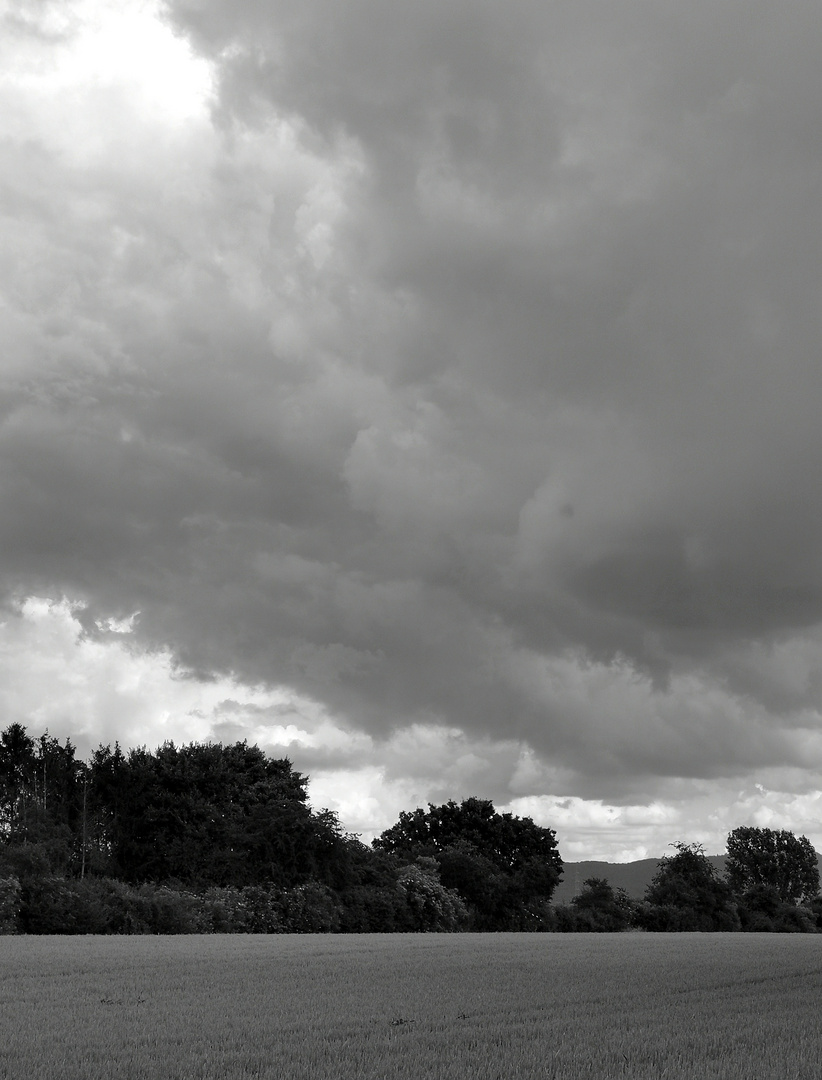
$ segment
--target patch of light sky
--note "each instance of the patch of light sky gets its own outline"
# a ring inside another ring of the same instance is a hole
[[[73,92],[84,89],[116,87],[127,93],[131,107],[146,120],[180,123],[206,116],[213,88],[212,65],[193,53],[187,41],[175,35],[159,15],[159,5],[153,0],[77,0],[46,9],[36,17],[39,35],[31,37],[28,47],[5,50],[3,81],[23,86],[30,92],[51,96],[58,92]],[[23,23],[31,21],[24,9]]]
[[[320,708],[307,700],[299,700],[288,691],[242,685],[230,677],[202,681],[181,673],[167,652],[134,650],[128,639],[139,614],[128,619],[106,620],[97,625],[102,636],[87,636],[80,621],[81,607],[68,601],[28,597],[0,623],[0,703],[6,723],[20,722],[36,736],[46,729],[57,738],[70,737],[84,757],[100,742],[119,740],[126,749],[145,744],[153,747],[170,738],[177,742],[203,741],[223,735],[222,731],[285,753],[284,747],[316,745],[316,730],[328,724]]]

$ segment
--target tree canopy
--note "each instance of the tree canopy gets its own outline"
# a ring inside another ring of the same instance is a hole
[[[70,740],[61,745],[47,734],[33,740],[21,725],[12,725],[0,734],[0,912],[0,926],[11,921],[29,932],[108,932],[113,928],[232,926],[269,932],[277,929],[366,931],[472,929],[547,929],[551,921],[549,902],[562,868],[554,832],[526,819],[496,812],[491,801],[472,798],[406,814],[370,847],[343,832],[335,813],[308,805],[306,778],[286,759],[275,759],[245,742],[178,745],[168,741],[156,749],[99,746],[87,763],[77,760]]]
[[[398,822],[375,839],[374,848],[408,861],[429,856],[437,861],[443,886],[456,891],[468,907],[470,926],[475,929],[537,929],[545,926],[551,896],[561,878],[562,864],[554,831],[537,825],[530,818],[498,813],[490,800],[469,797],[458,804],[453,800],[441,805],[401,813]]]
[[[674,843],[675,853],[662,859],[641,903],[599,877],[588,878],[568,906],[550,904],[563,870],[555,832],[527,818],[498,812],[491,801],[474,796],[401,813],[397,822],[368,845],[344,831],[334,812],[309,806],[306,778],[285,758],[272,758],[248,742],[177,745],[170,741],[155,749],[99,746],[87,762],[78,759],[70,739],[61,743],[47,733],[33,739],[19,723],[0,731],[0,933],[355,932],[505,930],[618,931],[634,926],[649,930],[722,930],[816,932],[822,928],[822,904],[816,853],[807,837],[763,828],[739,827],[729,835],[725,879],[698,844]]]
[[[646,892],[646,907],[643,921],[646,929],[665,930],[708,931],[735,930],[740,928],[740,922],[730,886],[720,876],[700,844],[675,843],[676,854],[664,857],[660,862],[658,870]]]
[[[575,911],[575,924],[574,929],[601,932],[610,932],[624,930],[631,925],[634,917],[634,906],[624,889],[614,889],[608,880],[594,877],[584,880],[582,891],[572,899],[571,904]]]
[[[461,844],[470,848],[504,872],[515,873],[535,859],[543,860],[561,874],[562,863],[557,848],[556,834],[553,830],[536,825],[531,818],[497,813],[492,801],[471,797],[458,804],[452,800],[438,806],[428,803],[428,811],[418,808],[411,812],[401,812],[398,822],[373,841],[376,848],[401,854],[434,854]]]
[[[782,901],[793,903],[815,897],[819,891],[820,881],[816,851],[805,836],[797,837],[789,831],[757,827],[739,827],[728,835],[726,870],[729,884],[739,894],[758,887],[771,887]]]

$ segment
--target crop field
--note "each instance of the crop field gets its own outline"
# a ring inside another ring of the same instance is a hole
[[[141,937],[0,937],[0,1077],[16,1080],[252,1080],[509,1080],[513,1078],[726,1078],[730,1080],[817,1080],[822,1074],[822,936],[725,934],[250,936]]]

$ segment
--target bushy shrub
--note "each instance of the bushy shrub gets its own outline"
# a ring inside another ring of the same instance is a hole
[[[411,929],[418,932],[442,931],[451,932],[459,930],[465,925],[468,913],[465,905],[457,893],[446,888],[441,884],[435,859],[421,856],[415,863],[404,867],[398,873],[397,888],[404,896],[411,918]]]
[[[400,892],[395,886],[360,886],[349,889],[340,894],[340,931],[347,933],[386,933],[408,931],[412,929],[412,919],[405,894]]]
[[[783,903],[780,908],[774,921],[774,931],[782,933],[814,933],[818,932],[813,914],[805,906],[788,903]]]
[[[817,896],[808,902],[805,906],[810,918],[812,918],[818,931],[822,931],[822,896]]]
[[[689,908],[685,908],[672,904],[655,904],[645,901],[637,906],[635,920],[638,927],[644,930],[654,932],[677,932],[702,930],[699,913]]]
[[[500,931],[519,932],[552,932],[556,926],[552,907],[547,899],[532,898],[526,901],[518,900],[514,903],[503,904],[499,910],[495,929]],[[471,923],[470,914],[467,929],[476,929]]]
[[[770,884],[757,884],[746,890],[739,899],[738,907],[742,928],[746,932],[813,933],[819,929],[813,900],[809,906],[798,905],[782,899],[777,888]]]
[[[569,905],[558,905],[553,908],[553,927],[555,931],[565,933],[574,932],[578,929],[577,914],[577,910]]]
[[[239,890],[240,896],[235,913],[235,929],[240,932],[255,933],[277,933],[285,931],[281,907],[278,902],[278,894],[263,886],[249,886]]]
[[[170,887],[144,884],[136,890],[139,897],[147,902],[150,932],[156,934],[167,935],[197,933],[201,930],[200,908],[200,899],[195,894],[176,890]]]
[[[55,873],[50,862],[48,847],[44,844],[38,843],[5,843],[0,846],[0,877],[14,876],[22,883],[31,878],[42,878],[51,876]]]
[[[772,933],[775,929],[773,918],[759,911],[743,911],[741,908],[740,913],[742,928],[743,931],[749,933]]]
[[[87,878],[82,880],[53,877],[30,879],[21,887],[18,925],[22,932],[33,934],[184,934],[210,931],[209,912],[203,897],[173,888],[148,884],[135,887],[113,879]]]
[[[733,931],[741,928],[737,907],[729,886],[719,877],[715,868],[704,854],[701,845],[676,843],[676,854],[661,860],[656,874],[646,891],[645,902],[637,911],[637,925],[646,930],[669,931]]]
[[[21,904],[21,883],[15,876],[0,878],[0,934],[12,934],[17,932],[18,926],[18,920]]]
[[[247,931],[247,912],[244,895],[245,890],[227,885],[226,887],[213,887],[198,896],[199,911],[198,918],[199,933],[239,933]]]
[[[88,878],[86,887],[96,891],[106,911],[106,927],[99,932],[111,934],[149,934],[155,932],[152,927],[152,911],[149,898],[134,887],[115,879],[107,878]]]
[[[282,930],[289,933],[322,933],[333,932],[339,929],[340,920],[338,903],[328,887],[316,882],[309,883],[282,890],[279,895],[277,903],[281,914]]]
[[[624,889],[614,889],[606,879],[590,878],[584,882],[583,890],[572,899],[571,903],[576,912],[576,929],[581,931],[596,932],[618,932],[629,928],[634,920],[634,906]]]
[[[22,932],[30,934],[99,934],[108,932],[107,908],[94,885],[83,881],[72,881],[56,877],[29,880],[22,886],[19,925]]]

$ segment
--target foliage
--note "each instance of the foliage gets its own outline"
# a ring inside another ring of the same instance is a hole
[[[420,857],[415,864],[403,867],[398,874],[397,886],[404,898],[410,913],[410,929],[414,931],[455,931],[460,929],[467,919],[467,909],[458,894],[441,883],[436,861],[432,858]]]
[[[623,889],[614,889],[606,879],[590,878],[585,880],[582,891],[572,899],[571,904],[575,911],[576,921],[575,930],[603,932],[618,932],[628,929],[633,923],[635,911],[631,899]]]
[[[407,863],[426,857],[436,859],[442,885],[457,892],[469,911],[469,928],[476,930],[545,929],[548,902],[561,877],[562,864],[553,830],[537,826],[531,819],[496,813],[492,802],[472,797],[459,804],[452,802],[400,814],[398,822],[374,841],[375,851],[393,854]]]
[[[408,895],[406,891],[398,889],[396,883],[390,886],[355,886],[339,894],[341,906],[340,915],[340,931],[348,933],[380,933],[407,932],[413,930],[413,915],[408,904]]]
[[[14,933],[17,931],[21,897],[21,886],[19,880],[15,877],[2,877],[0,881],[0,934]]]
[[[491,801],[472,797],[458,804],[452,800],[440,806],[430,804],[427,812],[419,808],[412,812],[402,812],[398,823],[374,841],[375,848],[405,856],[432,855],[462,843],[506,873],[514,873],[535,858],[542,860],[554,869],[558,878],[562,867],[553,830],[538,826],[529,818],[519,818],[509,813],[497,814]]]
[[[44,877],[25,883],[22,887],[19,920],[20,932],[28,934],[91,934],[105,932],[105,910],[94,887],[84,882],[72,881],[57,877]]]
[[[552,912],[553,918],[551,929],[556,932],[565,933],[577,932],[577,914],[576,909],[570,905],[558,905],[554,907]]]
[[[494,910],[504,889],[505,875],[491,859],[481,853],[468,839],[457,839],[436,852],[435,856],[440,878],[446,887],[454,890],[477,912],[485,914]]]
[[[794,903],[800,900],[810,900],[819,893],[819,874],[816,851],[805,836],[798,837],[786,830],[775,831],[767,828],[739,827],[728,835],[726,871],[729,884],[736,893],[742,893],[756,887],[765,886],[773,888],[783,902]]]
[[[290,761],[268,759],[258,747],[250,747],[244,742],[226,747],[216,744],[177,747],[169,741],[153,753],[141,748],[119,757],[104,750],[91,766],[95,807],[105,806],[102,831],[115,875],[129,881],[160,881],[173,879],[193,885],[274,882],[286,886],[309,880],[315,867],[318,827],[307,804],[306,779],[293,770]],[[98,786],[96,769],[103,775]]]
[[[13,723],[0,734],[0,833],[7,841],[24,843],[37,838],[32,832],[42,833],[50,825],[66,828],[71,835],[77,824],[80,810],[77,795],[77,779],[83,768],[82,763],[76,761],[74,748],[68,738],[63,746],[46,732],[36,740],[32,739],[21,724]]]
[[[99,747],[87,763],[76,760],[74,748],[45,734],[34,740],[19,723],[0,733],[0,933],[60,934],[379,933],[418,931],[620,931],[632,926],[652,930],[723,930],[816,932],[822,929],[822,897],[818,897],[815,854],[806,839],[759,829],[736,829],[729,839],[729,865],[737,891],[735,896],[697,845],[676,844],[676,854],[663,860],[640,905],[602,879],[590,878],[569,906],[552,909],[549,903],[563,870],[554,832],[526,819],[496,812],[491,801],[472,798],[406,813],[370,847],[344,832],[334,812],[309,807],[305,779],[286,759],[270,759],[257,747],[243,743],[176,746],[169,741],[155,751]]]
[[[25,831],[25,812],[27,797],[32,790],[36,766],[36,759],[33,740],[28,736],[24,727],[16,722],[0,733],[0,822],[6,837],[13,837],[20,831]]]
[[[293,933],[325,933],[337,931],[340,923],[338,905],[333,894],[329,888],[317,882],[309,882],[280,892],[281,925],[284,932]]]
[[[818,932],[822,931],[822,896],[817,896],[803,906],[805,910],[813,921],[814,927]]]
[[[740,923],[730,887],[719,876],[713,865],[707,858],[700,844],[675,843],[676,854],[662,858],[657,872],[646,892],[646,904],[640,907],[637,914],[638,925],[647,930],[666,931],[716,931],[739,930]]]
[[[11,874],[18,877],[23,881],[32,878],[58,875],[64,875],[70,862],[70,851],[64,835],[55,832],[40,839],[25,842],[22,840],[8,841],[0,846],[0,874]]]
[[[738,898],[738,908],[742,929],[747,932],[817,932],[817,924],[816,913],[812,908],[785,901],[781,898],[776,887],[772,885],[759,884],[751,887]]]

